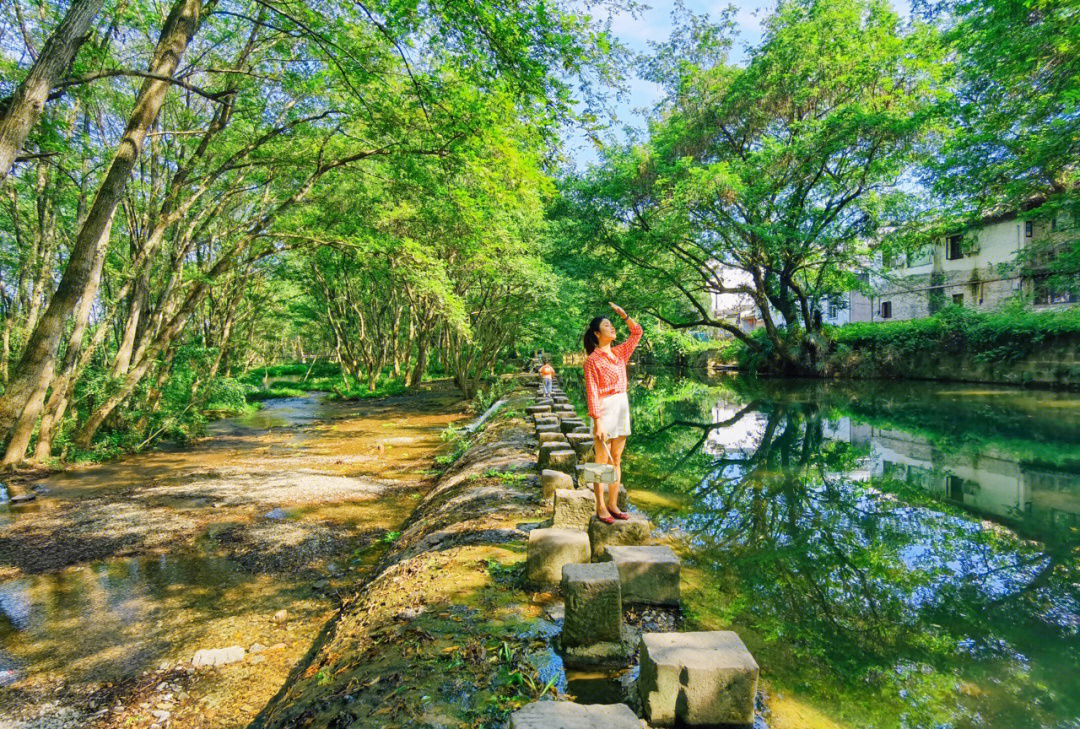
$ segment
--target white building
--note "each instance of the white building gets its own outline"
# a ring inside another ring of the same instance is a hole
[[[1022,220],[1016,213],[986,219],[973,229],[943,236],[912,252],[882,262],[881,270],[870,279],[876,294],[871,299],[853,292],[850,321],[900,320],[927,317],[950,304],[988,311],[996,309],[1020,293],[1031,296],[1037,308],[1067,305],[1077,302],[1077,296],[1066,291],[1049,291],[1041,281],[1023,277],[1014,264],[1019,253],[1034,243],[1045,241],[1048,236],[1059,237],[1064,244],[1070,235],[1053,221]]]

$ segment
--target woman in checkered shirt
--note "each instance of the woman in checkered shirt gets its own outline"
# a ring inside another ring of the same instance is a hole
[[[605,504],[604,484],[594,483],[597,517],[610,525],[615,519],[627,519],[629,515],[619,510],[617,502],[621,478],[621,459],[627,436],[631,433],[627,385],[626,366],[642,335],[642,328],[620,307],[609,301],[610,306],[628,324],[630,335],[627,340],[612,347],[617,335],[615,328],[607,318],[599,317],[592,320],[584,336],[584,345],[587,355],[584,365],[585,392],[589,413],[593,423],[594,451],[597,463],[606,463],[609,449],[617,481],[610,486]]]

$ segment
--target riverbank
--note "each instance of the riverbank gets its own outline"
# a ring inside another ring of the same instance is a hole
[[[433,479],[436,455],[446,448],[441,436],[448,425],[467,420],[463,401],[449,382],[437,382],[409,396],[354,402],[332,402],[320,395],[272,401],[256,413],[211,424],[209,435],[186,448],[166,448],[97,466],[75,466],[34,483],[38,501],[0,514],[0,727],[15,729],[76,726],[132,727],[244,726],[275,692],[356,583],[378,562]],[[219,668],[195,669],[190,665],[196,650],[242,647],[243,660]]]
[[[488,424],[421,502],[371,580],[348,601],[280,691],[255,720],[253,727],[317,727],[347,725],[356,727],[471,726],[500,719],[516,706],[550,691],[547,678],[532,661],[535,652],[549,652],[545,638],[557,629],[546,617],[543,604],[533,601],[521,586],[526,529],[545,517],[535,473],[534,443],[520,415],[527,400],[519,391]]]

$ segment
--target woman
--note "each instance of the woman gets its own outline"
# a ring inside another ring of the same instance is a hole
[[[627,437],[631,433],[627,385],[626,366],[642,335],[642,328],[620,307],[609,301],[610,307],[628,324],[630,335],[626,341],[613,347],[617,332],[608,318],[598,317],[592,320],[584,336],[584,345],[587,355],[584,365],[585,392],[589,414],[593,422],[594,448],[596,463],[607,463],[609,452],[617,481],[609,487],[606,502],[604,496],[604,484],[594,483],[597,518],[611,525],[617,519],[627,519],[628,515],[620,510],[617,503],[621,477],[621,457]]]

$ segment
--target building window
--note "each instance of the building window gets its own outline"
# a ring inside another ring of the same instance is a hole
[[[1071,287],[1060,277],[1053,277],[1046,275],[1034,277],[1034,301],[1035,305],[1071,304],[1080,302],[1080,281],[1075,282]]]
[[[1025,221],[1025,237],[1029,238],[1033,237],[1034,227],[1033,221]]]
[[[953,304],[959,306],[963,306],[963,294],[952,294],[952,300]]]
[[[947,478],[947,499],[958,502],[963,502],[963,482],[961,478],[954,475],[949,475]]]
[[[963,258],[962,235],[960,234],[947,236],[946,243],[946,251],[948,260],[957,260]]]
[[[925,245],[908,254],[907,263],[908,268],[916,267],[930,264],[932,261],[932,250],[929,245]]]
[[[888,319],[892,317],[891,301],[882,301],[881,304],[881,317],[884,319]]]

